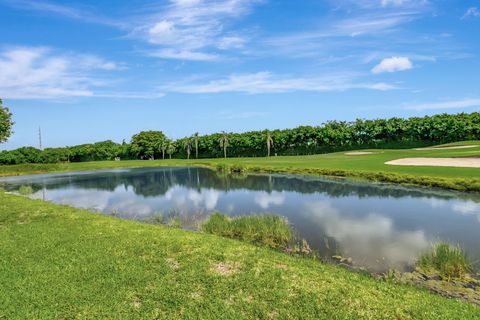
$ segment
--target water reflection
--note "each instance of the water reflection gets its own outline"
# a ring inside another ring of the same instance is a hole
[[[473,195],[436,190],[307,177],[283,175],[252,175],[240,177],[223,176],[207,169],[195,168],[151,168],[147,169],[123,169],[67,174],[54,174],[0,179],[0,185],[9,191],[25,184],[31,185],[34,191],[33,197],[116,215],[123,218],[147,221],[159,213],[167,217],[180,217],[185,227],[194,228],[213,211],[220,211],[232,215],[272,212],[286,216],[300,236],[304,238],[325,257],[339,254],[353,258],[354,263],[374,271],[381,271],[391,266],[404,268],[413,262],[416,256],[433,242],[441,240],[462,244],[474,259],[480,258],[480,200]]]
[[[270,193],[266,192],[257,192],[254,198],[255,203],[259,205],[262,209],[266,210],[270,208],[272,206],[277,206],[282,205],[285,201],[285,195],[279,192],[274,192]]]
[[[373,213],[360,217],[352,217],[344,216],[327,201],[313,202],[306,204],[303,213],[308,220],[313,224],[324,230],[325,234],[329,237],[333,237],[341,246],[341,251],[343,255],[353,258],[353,261],[370,269],[377,271],[385,269],[392,266],[401,269],[413,263],[417,253],[427,249],[429,245],[427,238],[423,230],[399,230],[395,225],[393,219],[385,217],[380,214]]]

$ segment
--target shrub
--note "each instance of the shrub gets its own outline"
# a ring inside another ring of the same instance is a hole
[[[235,164],[231,166],[229,172],[235,174],[243,174],[247,171],[245,167],[239,164]]]

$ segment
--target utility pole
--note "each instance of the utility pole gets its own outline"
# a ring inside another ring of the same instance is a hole
[[[38,131],[39,145],[39,149],[42,150],[43,150],[42,147],[42,137],[41,133],[41,129],[40,125]]]

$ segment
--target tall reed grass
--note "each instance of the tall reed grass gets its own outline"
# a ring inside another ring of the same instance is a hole
[[[286,250],[293,239],[293,233],[286,219],[282,217],[274,215],[257,215],[236,217],[232,218],[220,213],[215,213],[201,226],[204,232],[241,240],[247,242],[280,250]]]
[[[436,271],[443,278],[450,280],[454,278],[460,278],[464,277],[472,271],[472,265],[463,249],[459,246],[452,246],[444,242],[442,242],[433,246],[431,252],[426,253],[421,256],[418,263],[420,267],[427,271]]]

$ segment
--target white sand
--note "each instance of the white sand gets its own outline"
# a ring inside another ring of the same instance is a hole
[[[463,149],[479,147],[478,145],[466,145],[462,146],[454,146],[436,147],[418,148],[414,149],[417,150],[421,150],[419,151],[426,150],[438,150],[455,149]]]
[[[406,158],[389,161],[384,163],[391,165],[416,166],[429,166],[452,167],[459,167],[480,168],[480,157],[471,157],[467,158]]]
[[[355,151],[351,152],[346,152],[345,155],[364,155],[373,154],[377,154],[376,152],[360,151]]]

